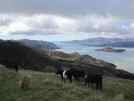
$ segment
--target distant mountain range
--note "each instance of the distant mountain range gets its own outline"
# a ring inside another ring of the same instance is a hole
[[[125,39],[119,38],[106,38],[101,37],[97,38],[91,38],[83,40],[76,40],[65,42],[66,43],[77,44],[89,46],[100,46],[115,47],[134,47],[134,39],[129,38]]]

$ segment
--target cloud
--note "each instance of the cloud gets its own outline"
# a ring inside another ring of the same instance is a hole
[[[70,16],[82,15],[95,13],[96,14],[105,14],[109,13],[112,15],[117,16],[121,16],[125,17],[134,18],[134,13],[131,12],[134,11],[134,1],[132,0],[96,0],[60,0],[0,0],[0,13],[21,13],[25,14],[42,13],[54,14]]]
[[[79,29],[80,31],[85,32],[93,32],[96,31],[94,32],[99,31],[100,32],[110,30],[109,28],[111,28],[111,26],[115,21],[115,19],[111,16],[107,16],[93,15],[89,15],[84,17],[83,17],[78,20],[79,22],[79,26],[80,24]]]
[[[66,39],[72,39],[76,38],[77,39],[89,37],[103,36],[106,37],[134,37],[134,13],[131,11],[134,11],[134,0],[0,0],[0,37],[20,38],[31,37],[39,39],[37,38],[42,38],[47,39],[46,37],[54,39],[53,36],[57,38],[60,37],[60,40]]]
[[[17,33],[24,34],[29,32],[30,33],[34,33],[38,32],[37,34],[45,33],[46,34],[57,34],[67,32],[74,32],[76,27],[76,23],[75,19],[73,19],[65,17],[52,15],[44,14],[33,14],[35,15],[26,16],[28,15],[23,16],[25,15],[5,15],[5,18],[4,15],[2,15],[3,19],[0,19],[0,32],[2,33],[6,33],[4,34],[8,33],[13,34]]]
[[[34,14],[30,15],[18,14],[0,14],[0,30],[1,36],[6,36],[6,37],[10,35],[15,36],[39,36],[41,35],[43,37],[51,35],[56,35],[60,34],[61,36],[65,35],[65,37],[67,36],[71,38],[71,37],[80,39],[79,35],[80,36],[84,37],[82,38],[91,37],[96,37],[100,36],[109,37],[116,37],[118,36],[123,37],[130,36],[134,37],[134,20],[132,19],[123,19],[125,18],[120,19],[111,15],[98,15],[96,14],[79,16],[71,17],[57,15],[47,14],[41,13],[43,14]]]

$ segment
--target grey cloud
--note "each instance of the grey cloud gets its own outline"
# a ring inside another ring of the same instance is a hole
[[[26,14],[27,13],[48,13],[61,15],[72,16],[76,16],[86,14],[90,14],[94,13],[99,14],[109,14],[117,16],[121,16],[130,18],[134,18],[134,14],[132,13],[134,10],[134,1],[132,0],[0,0],[0,12],[3,13],[22,13]]]
[[[111,16],[104,16],[94,15],[90,15],[87,17],[84,16],[79,18],[68,18],[59,16],[51,15],[41,15],[35,14],[37,15],[27,16],[15,15],[11,15],[4,17],[7,19],[0,19],[0,32],[2,33],[21,34],[33,35],[38,34],[43,34],[41,35],[49,34],[53,34],[70,33],[68,32],[75,33],[81,33],[79,32],[86,33],[90,33],[94,32],[101,33],[103,32],[108,33],[117,33],[126,34],[133,33],[134,31],[132,27],[131,28],[131,24],[134,24],[134,20],[120,19],[116,19]]]

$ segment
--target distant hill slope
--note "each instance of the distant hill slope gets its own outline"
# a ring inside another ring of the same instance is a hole
[[[128,39],[114,38],[107,38],[99,37],[97,38],[93,38],[82,40],[76,40],[65,42],[66,43],[78,44],[82,45],[91,46],[106,46],[121,47],[134,47],[134,39],[128,38]]]
[[[53,49],[59,49],[59,47],[55,45],[55,44],[51,42],[44,41],[32,40],[25,39],[21,40],[17,40],[23,44],[33,48],[40,48]]]

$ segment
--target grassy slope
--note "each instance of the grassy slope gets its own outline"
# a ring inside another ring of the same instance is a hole
[[[55,76],[55,74],[49,73],[44,73],[29,71],[24,71],[22,70],[18,73],[17,74],[12,71],[6,71],[8,70],[0,72],[0,101],[134,101],[134,81],[126,80],[114,80],[110,79],[104,80],[104,91],[101,93],[94,90],[81,85],[81,84],[77,82],[73,82],[71,85],[68,81],[64,84],[60,79]],[[31,89],[25,90],[25,91],[20,89],[17,84],[17,81],[23,77],[25,75],[30,75],[31,77],[32,82]]]

